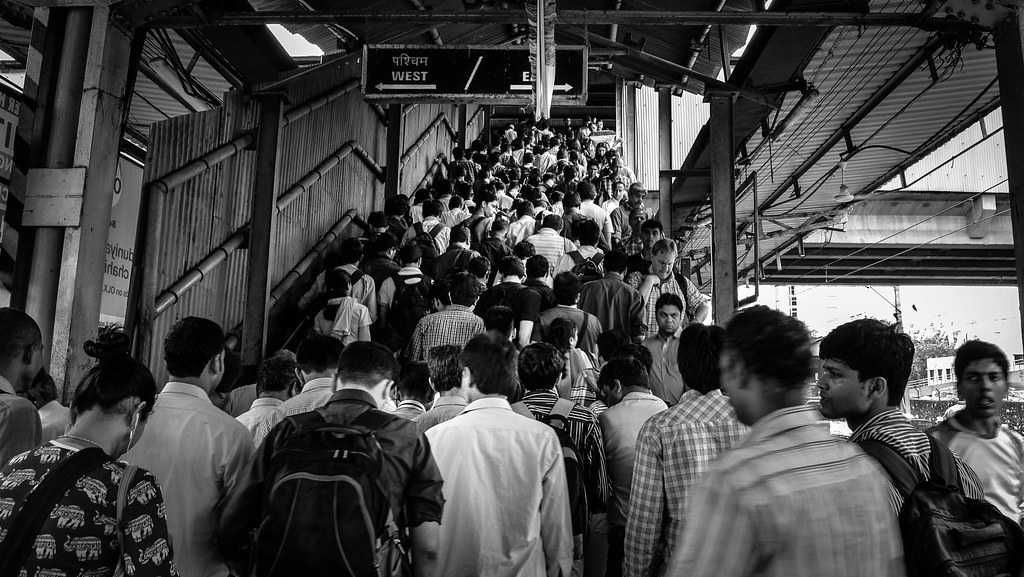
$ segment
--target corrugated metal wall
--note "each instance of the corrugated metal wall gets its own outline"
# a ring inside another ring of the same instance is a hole
[[[456,145],[458,126],[458,104],[441,103],[412,105],[404,113],[403,136],[403,160],[401,184],[398,191],[411,197],[423,181],[426,174],[432,170],[439,153],[443,153],[450,161],[451,151]],[[470,141],[484,129],[485,117],[483,106],[469,105],[467,111],[467,137]]]
[[[673,154],[673,168],[677,169],[681,167],[687,156],[700,131],[710,118],[710,111],[709,106],[700,95],[685,92],[680,96],[673,96],[672,100]]]
[[[632,168],[639,182],[643,183],[647,190],[659,190],[659,170],[660,162],[659,139],[658,95],[654,89],[647,86],[635,88],[634,145],[632,164]]]

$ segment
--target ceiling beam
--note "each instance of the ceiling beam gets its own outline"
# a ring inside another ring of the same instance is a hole
[[[767,273],[766,278],[762,280],[762,284],[785,285],[922,285],[930,286],[935,285],[945,286],[968,285],[974,286],[999,285],[1011,285],[1016,284],[1016,274],[1009,276],[967,276],[957,277],[917,275],[869,275],[861,274],[838,278],[825,275],[816,275],[802,276],[788,275],[784,273]]]

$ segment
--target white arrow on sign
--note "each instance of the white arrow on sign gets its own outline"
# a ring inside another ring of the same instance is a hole
[[[374,87],[378,90],[436,90],[436,84],[389,84],[379,83]]]
[[[533,86],[525,84],[515,84],[510,86],[510,90],[532,90]],[[573,88],[573,86],[569,84],[560,84],[554,86],[554,90],[559,91],[571,91]]]

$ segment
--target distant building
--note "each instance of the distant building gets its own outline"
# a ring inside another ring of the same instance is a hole
[[[955,381],[955,377],[953,369],[955,356],[947,356],[945,357],[935,357],[926,359],[927,373],[927,380],[929,385],[938,385]]]

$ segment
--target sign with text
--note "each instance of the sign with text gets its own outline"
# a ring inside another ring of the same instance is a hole
[[[6,210],[9,187],[14,164],[14,144],[19,116],[21,95],[4,84],[0,84],[0,239],[3,239],[4,217]]]
[[[114,185],[109,235],[107,241],[100,320],[101,324],[123,324],[127,310],[129,289],[133,267],[136,233],[141,203],[143,168],[137,164],[123,156],[119,156]]]
[[[506,104],[528,104],[531,100],[534,83],[528,47],[404,45],[369,45],[364,47],[362,77],[363,94],[367,100],[416,102],[451,101],[495,102]],[[583,46],[558,46],[553,103],[561,105],[585,105],[587,97],[587,49]]]

